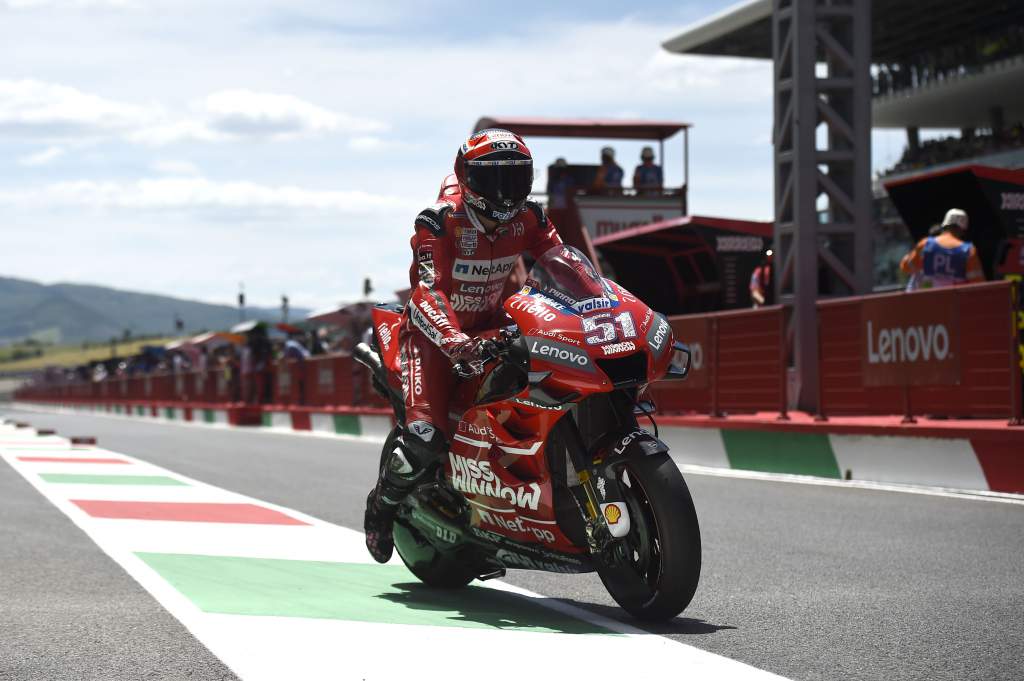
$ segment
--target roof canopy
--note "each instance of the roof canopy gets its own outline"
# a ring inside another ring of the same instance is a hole
[[[1018,25],[1024,21],[1024,2],[978,2],[966,3],[961,0],[872,0],[871,42],[872,61],[876,63],[902,62],[909,57],[940,45],[961,41],[965,35],[976,35]],[[768,59],[772,57],[771,0],[746,0],[689,27],[662,44],[666,50],[678,53],[748,57]]]
[[[1011,201],[1008,206],[1004,196],[1020,194],[1024,188],[1024,170],[1012,170],[975,165],[962,165],[937,171],[887,181],[883,184],[915,241],[926,236],[931,225],[940,223],[946,210],[956,207],[966,211],[969,218],[968,238],[976,246],[987,276],[992,277],[994,273],[992,267],[1001,241],[1007,238],[1024,238],[1024,216]]]
[[[523,136],[544,137],[574,137],[583,138],[663,140],[684,129],[691,127],[691,124],[682,122],[607,119],[567,119],[524,117],[483,117],[477,121],[474,129],[479,130],[494,127],[507,129]]]
[[[594,243],[613,272],[613,278],[656,310],[666,314],[683,314],[749,306],[749,279],[772,235],[773,223],[697,216],[685,216],[633,228],[595,238]]]

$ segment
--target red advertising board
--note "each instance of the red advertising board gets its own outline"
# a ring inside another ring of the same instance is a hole
[[[710,319],[706,316],[675,317],[671,322],[675,339],[689,346],[691,355],[689,372],[686,380],[678,383],[678,388],[682,390],[703,389],[708,388],[711,363],[712,344],[710,340]]]
[[[941,291],[930,291],[926,294],[899,294],[864,298],[861,304],[860,325],[863,344],[862,363],[863,385],[872,387],[914,385],[957,385],[961,381],[960,359],[959,299],[952,289]]]

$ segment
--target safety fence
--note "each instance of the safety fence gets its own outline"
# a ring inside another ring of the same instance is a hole
[[[783,306],[769,306],[761,309],[669,317],[675,337],[689,345],[691,353],[690,374],[685,381],[656,383],[651,389],[657,406],[665,413],[696,411],[719,415],[728,412],[749,412],[777,410],[784,416],[787,408],[785,330],[787,312]]]
[[[916,414],[957,417],[1009,418],[1012,423],[1022,423],[1022,346],[1017,334],[1024,331],[1024,318],[1015,284],[1004,281],[917,292],[853,297],[819,302],[819,416],[838,415]],[[787,412],[790,354],[787,346],[789,310],[782,305],[758,309],[671,317],[675,337],[691,347],[691,370],[688,380],[655,383],[650,390],[661,413],[707,413],[717,417],[729,414],[776,411],[784,418]],[[15,396],[29,400],[186,403],[338,408],[388,406],[371,388],[368,372],[348,355],[332,355],[301,360],[282,360],[247,374],[222,369],[113,378],[95,382],[75,381],[22,388]]]
[[[1024,319],[1015,283],[1004,281],[922,291],[843,298],[818,302],[819,416],[903,414],[909,422],[915,413],[939,416],[1005,418],[1016,424],[1022,423],[1022,373],[1024,359],[1018,335]],[[787,308],[776,306],[754,310],[680,316],[669,319],[677,337],[691,346],[691,375],[687,381],[657,383],[651,390],[662,413],[697,411],[719,416],[726,413],[774,411],[786,417],[788,358]]]
[[[84,401],[222,404],[255,404],[310,407],[357,406],[379,407],[387,405],[371,388],[368,370],[348,355],[325,355],[302,360],[287,359],[269,363],[267,367],[243,373],[234,368],[211,368],[204,371],[158,372],[142,375],[109,377],[103,380],[90,382],[70,380],[23,388],[15,395],[20,399],[38,399],[72,401]]]

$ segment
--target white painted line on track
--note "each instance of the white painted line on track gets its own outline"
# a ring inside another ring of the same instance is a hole
[[[365,549],[361,533],[316,519],[300,512],[224,490],[125,455],[98,449],[82,451],[75,456],[106,455],[127,459],[131,464],[61,464],[60,473],[73,466],[78,473],[117,475],[164,475],[189,484],[185,493],[180,487],[59,484],[45,482],[38,474],[56,472],[49,463],[18,461],[21,452],[10,451],[0,444],[0,456],[62,512],[242,679],[455,679],[478,677],[483,670],[495,671],[511,663],[508,650],[523,651],[523,659],[505,673],[541,678],[568,678],[599,664],[599,678],[632,677],[642,670],[658,669],[678,677],[728,679],[778,679],[775,675],[670,639],[646,632],[577,607],[508,584],[489,582],[482,587],[514,594],[573,619],[614,633],[575,633],[502,629],[498,626],[478,628],[260,614],[230,614],[204,610],[140,557],[140,553],[324,562],[330,564],[374,566]],[[126,487],[132,489],[135,501],[187,501],[250,503],[283,513],[307,525],[264,526],[211,523],[93,518],[70,500],[123,501]],[[457,608],[460,591],[444,592],[443,602]],[[0,425],[0,435],[13,432]]]
[[[786,483],[901,493],[990,502],[1024,505],[1024,495],[979,490],[975,491],[892,483],[885,483],[860,480],[842,480],[792,474],[770,473],[737,469],[729,469],[677,463],[678,468],[685,474],[690,474]]]
[[[674,459],[682,473],[720,477],[728,477],[753,480],[880,491],[1012,504],[1024,504],[1024,495],[1010,493],[897,483],[876,482],[865,480],[840,480],[792,474],[775,473],[684,463]],[[384,442],[384,436],[370,435],[357,436],[313,431],[294,431],[260,428],[249,430],[225,427],[221,424],[209,424],[198,422],[179,422],[147,417],[129,417],[101,412],[91,412],[85,413],[72,410],[43,410],[15,406],[14,409],[36,413],[81,416],[104,416],[138,421],[149,424],[180,427],[203,426],[216,428],[221,432],[234,432],[266,434],[282,436],[314,437],[377,444]],[[717,449],[712,456],[720,458]]]

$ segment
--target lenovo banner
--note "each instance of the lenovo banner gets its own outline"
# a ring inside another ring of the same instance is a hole
[[[958,298],[950,288],[945,291],[930,291],[926,294],[912,294],[890,295],[865,298],[861,305],[861,319],[863,382],[865,386],[942,385],[954,385],[960,383],[960,343]]]

